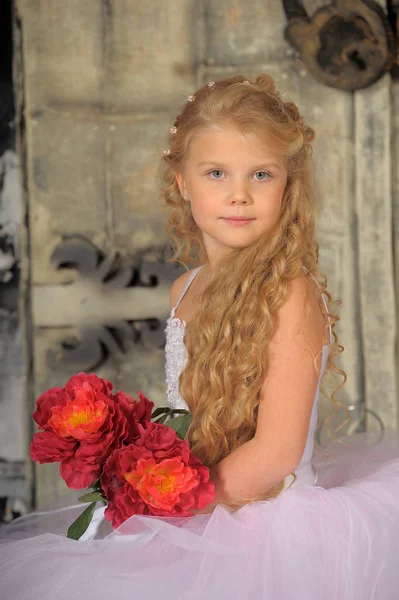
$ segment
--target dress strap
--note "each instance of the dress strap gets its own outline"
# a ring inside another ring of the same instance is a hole
[[[331,319],[328,314],[328,309],[326,301],[324,297],[324,291],[321,295],[322,300],[324,304],[328,318],[329,324],[330,344],[334,343],[333,342],[333,336],[331,324]],[[302,269],[306,272],[304,273],[309,273],[312,278],[316,283],[319,288],[320,288],[320,284],[314,276],[306,267],[302,266]]]
[[[192,282],[195,277],[199,271],[204,265],[200,265],[200,266],[194,269],[188,279],[183,289],[181,294],[172,310],[172,315],[174,315],[177,308],[185,294]]]

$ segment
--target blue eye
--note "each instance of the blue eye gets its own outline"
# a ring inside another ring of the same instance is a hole
[[[256,180],[259,181],[265,181],[271,178],[271,174],[265,171],[259,171],[254,174]],[[207,174],[207,175],[211,177],[213,179],[220,179],[223,177],[224,173],[222,170],[218,169],[214,169]]]
[[[223,171],[222,171],[218,169],[216,169],[212,170],[212,171],[208,173],[208,175],[212,175],[216,173],[223,175]],[[212,177],[212,178],[219,179],[222,177],[216,176],[216,177]]]
[[[259,175],[263,175],[264,176],[260,178],[254,177],[257,179],[255,180],[261,181],[268,180],[266,179],[270,178],[270,174],[268,172],[264,171],[260,171],[255,173],[255,176]]]

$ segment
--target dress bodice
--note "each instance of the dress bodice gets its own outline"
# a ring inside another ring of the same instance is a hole
[[[193,270],[175,306],[166,322],[165,333],[166,337],[165,354],[165,369],[168,405],[172,408],[184,409],[188,410],[188,406],[179,393],[179,378],[185,366],[187,359],[187,352],[184,343],[184,336],[186,323],[175,316],[176,309],[194,278],[202,266]],[[318,404],[321,382],[333,340],[332,330],[330,325],[330,343],[322,346],[322,359],[317,387],[315,394],[305,449],[300,463],[295,472],[297,477],[294,485],[301,483],[307,485],[316,485],[317,475],[311,461],[314,448],[314,436],[318,414]],[[288,486],[293,477],[288,477],[286,483]],[[327,310],[327,306],[323,295],[322,298]]]

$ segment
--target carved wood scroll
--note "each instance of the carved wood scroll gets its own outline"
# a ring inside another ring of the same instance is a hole
[[[88,370],[98,369],[110,355],[122,357],[140,340],[147,348],[163,347],[165,322],[169,312],[169,291],[171,282],[177,277],[176,266],[161,260],[159,256],[152,260],[147,255],[137,259],[135,264],[126,264],[116,252],[105,256],[90,242],[83,238],[69,238],[62,243],[53,251],[52,262],[57,269],[70,269],[72,282],[64,284],[37,286],[33,298],[33,314],[35,327],[44,329],[55,328],[62,330],[79,332],[77,337],[66,335],[62,343],[48,352],[47,360],[50,368],[61,363],[66,368],[74,366]]]
[[[319,8],[310,18],[302,2],[295,0],[282,0],[288,23],[285,32],[285,38],[299,53],[304,63],[315,78],[325,85],[343,90],[352,91],[370,86],[396,65],[396,44],[394,31],[388,18],[379,4],[373,0],[335,0],[330,5]]]

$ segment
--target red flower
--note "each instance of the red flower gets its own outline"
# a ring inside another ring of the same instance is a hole
[[[30,452],[32,459],[42,464],[47,463],[58,462],[70,457],[73,453],[77,445],[76,440],[69,440],[61,438],[52,432],[50,431],[43,431],[35,434],[31,443]]]
[[[167,458],[171,458],[177,456],[181,456],[184,461],[188,463],[190,459],[190,451],[188,443],[180,439],[172,428],[152,422],[148,424],[146,429],[140,428],[140,437],[134,442],[138,446],[143,447],[152,452],[158,459]]]
[[[112,523],[113,527],[117,527],[134,514],[181,516],[192,516],[188,509],[201,509],[214,499],[214,486],[209,480],[209,469],[190,453],[187,442],[179,439],[175,431],[165,425],[150,423],[146,429],[141,426],[141,434],[134,444],[115,450],[106,461],[100,481],[108,503],[105,514]]]
[[[70,401],[70,397],[66,391],[62,388],[54,387],[42,394],[36,401],[36,409],[32,416],[41,429],[47,430],[51,430],[51,426],[49,424],[49,420],[51,416],[51,411],[54,406],[65,406]]]
[[[71,457],[64,460],[60,463],[59,471],[61,476],[64,480],[69,488],[79,490],[91,486],[100,475],[101,465],[95,458],[89,457],[83,460],[76,457],[76,451]]]
[[[52,416],[49,420],[48,424],[56,434],[63,438],[72,437],[79,441],[89,440],[99,431],[106,421],[109,413],[108,405],[104,398],[97,400],[94,390],[90,389],[76,388],[76,397],[64,406],[55,406],[52,411]]]
[[[146,428],[151,421],[152,411],[154,407],[154,403],[147,399],[142,392],[138,390],[139,401],[135,401],[132,397],[121,391],[116,392],[113,396],[114,400],[118,403],[122,411],[126,418],[128,426],[128,438],[126,443],[131,443],[140,435],[142,428]],[[138,424],[142,425],[139,429]]]
[[[165,459],[157,463],[154,458],[145,459],[141,458],[137,461],[136,470],[125,473],[125,478],[133,487],[145,501],[149,506],[168,511],[172,511],[180,498],[180,494],[183,494],[198,486],[198,482],[196,478],[196,470],[189,467],[183,462],[181,458],[175,457],[169,459]]]
[[[64,388],[68,392],[76,387],[78,388],[83,387],[85,383],[89,383],[92,388],[97,391],[102,392],[105,394],[110,395],[113,388],[113,384],[107,380],[100,378],[94,374],[87,374],[83,372],[71,377]]]
[[[37,400],[37,407],[33,416],[40,427],[46,431],[35,434],[31,446],[32,459],[42,462],[61,461],[60,473],[69,488],[76,489],[92,485],[100,473],[102,464],[115,448],[119,446],[128,438],[127,421],[122,409],[110,396],[113,384],[94,375],[80,374],[69,379],[65,388],[52,388]]]

